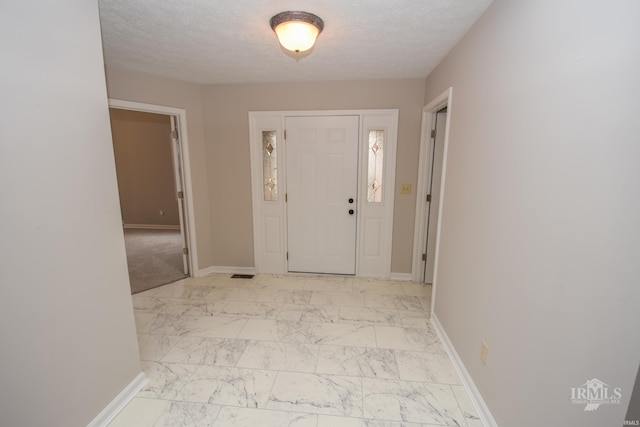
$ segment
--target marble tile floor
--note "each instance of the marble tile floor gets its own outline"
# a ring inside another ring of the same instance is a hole
[[[431,287],[420,283],[387,281],[335,276],[281,276],[259,275],[252,279],[232,279],[227,275],[211,275],[203,278],[190,278],[134,295],[133,300],[142,367],[149,381],[112,423],[111,427],[132,426],[138,427],[153,426],[350,427],[483,426],[429,320]]]

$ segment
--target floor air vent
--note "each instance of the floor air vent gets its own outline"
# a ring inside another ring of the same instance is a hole
[[[247,279],[251,279],[255,276],[254,275],[248,274],[234,274],[230,277],[232,278]]]

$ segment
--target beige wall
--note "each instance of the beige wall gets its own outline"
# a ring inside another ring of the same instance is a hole
[[[97,1],[42,2],[26,0],[2,4],[0,16],[0,42],[3,64],[0,68],[3,125],[0,149],[0,179],[3,184],[1,192],[0,255],[0,424],[7,426],[85,426],[97,415],[141,372],[120,217],[104,75]]]
[[[165,115],[110,108],[110,118],[123,224],[167,225],[179,225],[178,209],[174,176],[170,117]]]
[[[188,147],[191,169],[191,174],[190,178],[193,192],[193,199],[195,222],[195,229],[197,236],[197,247],[198,265],[200,269],[214,265],[213,254],[213,245],[210,220],[210,206],[207,172],[208,168],[203,125],[203,113],[202,86],[197,84],[169,79],[129,70],[107,67],[107,82],[109,98],[186,109],[187,119]]]
[[[424,80],[379,80],[369,81],[264,84],[220,85],[207,85],[204,92],[206,147],[211,207],[211,229],[213,242],[224,242],[213,246],[213,265],[253,267],[253,247],[249,147],[248,111],[356,109],[395,108],[400,109],[397,161],[396,184],[411,183],[414,190],[411,195],[402,195],[396,190],[392,267],[392,272],[410,273],[415,209],[415,189],[420,133],[421,111],[424,99]]]
[[[435,312],[500,426],[622,426],[640,356],[640,337],[638,333],[640,206],[637,187],[640,180],[640,122],[637,118],[640,95],[640,39],[638,35],[640,3],[631,1],[593,2],[519,2],[497,0],[427,80],[425,101],[430,101],[448,87],[453,86],[450,141],[448,155]],[[603,405],[594,412],[584,412],[584,405],[570,405],[571,389],[595,377],[613,387],[622,387],[622,405]],[[480,344],[483,339],[489,344],[488,365],[480,363]]]
[[[420,131],[421,109],[423,105],[424,80],[393,80],[281,84],[201,85],[173,80],[133,71],[107,67],[108,92],[111,98],[184,108],[188,111],[190,148],[198,240],[198,256],[200,268],[227,266],[236,267],[254,267],[249,154],[248,111],[269,110],[400,108],[396,184],[410,183],[415,192]],[[408,195],[396,194],[392,267],[392,272],[411,273],[411,264],[415,202],[415,193]]]

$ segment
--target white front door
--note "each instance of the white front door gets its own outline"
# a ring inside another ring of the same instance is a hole
[[[286,117],[287,216],[288,244],[288,270],[292,272],[355,274],[356,252],[356,224],[359,116],[313,116],[309,117]]]

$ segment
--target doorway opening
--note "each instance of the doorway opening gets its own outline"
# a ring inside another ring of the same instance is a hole
[[[188,277],[195,272],[193,250],[195,245],[190,232],[188,203],[190,192],[185,184],[186,159],[185,132],[181,132],[181,116],[185,112],[164,107],[110,100],[110,114],[125,243],[131,288],[133,294]]]
[[[445,178],[452,96],[451,87],[424,107],[423,112],[419,164],[415,224],[414,251],[412,271],[413,280],[433,285],[432,298],[432,307],[435,301],[437,282],[437,268],[443,205],[445,193]]]
[[[426,222],[425,220],[426,232],[426,244],[424,249],[425,259],[423,265],[422,283],[433,284],[435,261],[435,245],[437,233],[437,227],[439,215],[440,195],[442,175],[445,129],[447,114],[447,108],[446,106],[435,113],[433,128],[430,134],[431,142],[431,157],[428,191],[425,201],[427,205]]]

